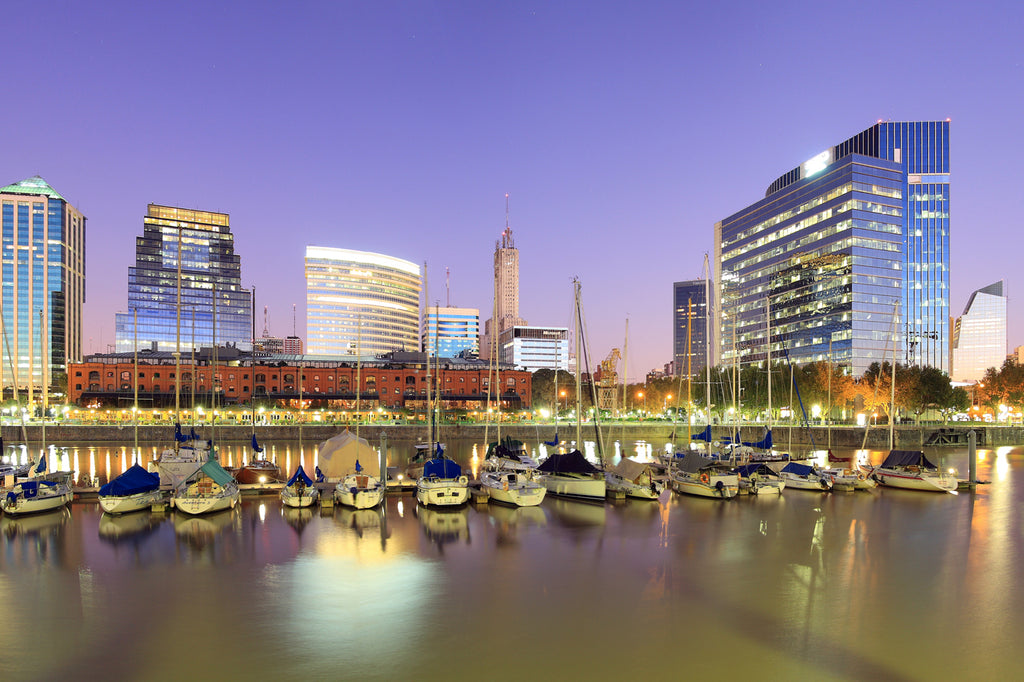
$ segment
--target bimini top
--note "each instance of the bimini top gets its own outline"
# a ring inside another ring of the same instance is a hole
[[[432,477],[436,477],[442,479],[453,479],[458,478],[461,474],[461,468],[455,461],[445,457],[437,457],[427,461],[424,466],[423,476],[427,478]]]
[[[582,453],[578,449],[566,454],[550,454],[547,459],[538,466],[536,470],[548,473],[567,473],[590,474],[597,473],[598,469],[588,462]]]
[[[739,476],[748,477],[754,473],[761,473],[773,475],[775,474],[763,463],[756,462],[736,467],[734,470]]]
[[[939,467],[929,461],[921,451],[892,450],[881,465],[881,468],[892,468],[916,465],[924,469],[935,470]]]
[[[215,460],[209,460],[201,467],[200,471],[220,486],[225,486],[229,483],[234,482],[233,476],[229,473]]]
[[[815,474],[815,469],[811,466],[791,462],[781,469],[782,472],[791,473],[800,476],[810,476]]]
[[[305,473],[303,468],[300,464],[291,478],[287,481],[286,486],[293,486],[296,482],[301,480],[306,486],[311,486],[313,482],[311,478]]]
[[[149,472],[138,464],[134,464],[122,474],[101,487],[98,494],[102,497],[123,497],[158,490],[160,483],[158,474]]]

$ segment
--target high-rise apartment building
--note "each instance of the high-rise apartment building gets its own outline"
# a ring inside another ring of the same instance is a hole
[[[436,350],[439,357],[453,358],[463,351],[479,353],[479,310],[474,308],[444,307],[432,307],[428,306],[425,311],[422,338],[424,351],[432,358]]]
[[[394,351],[420,351],[420,298],[422,287],[420,267],[415,263],[383,254],[328,247],[306,246],[305,271],[307,291],[307,353],[334,356],[372,356]]]
[[[714,326],[720,359],[730,363],[735,356],[744,364],[765,362],[770,347],[773,361],[786,353],[794,364],[831,358],[847,371],[860,376],[872,362],[895,358],[902,363],[934,366],[949,371],[949,122],[880,123],[817,155],[770,184],[764,199],[715,224],[715,255],[719,270],[720,318]]]
[[[1001,280],[972,293],[961,316],[954,322],[952,347],[953,357],[951,376],[954,381],[971,382],[982,380],[989,367],[1001,368],[1007,356],[1007,302],[1004,290],[1004,284]]]
[[[709,348],[707,296],[712,294],[710,290],[714,283],[702,279],[677,282],[673,284],[673,356],[672,369],[675,376],[699,376],[707,365],[706,359],[710,357],[713,364],[715,356]]]
[[[569,328],[557,328],[516,325],[503,331],[499,337],[498,350],[500,362],[530,371],[542,369],[569,370]]]
[[[34,177],[0,188],[0,233],[2,240],[0,271],[3,341],[0,345],[0,389],[16,388],[32,392],[54,383],[54,377],[66,373],[68,363],[82,361],[83,310],[85,295],[85,217],[40,177]]]
[[[240,258],[235,252],[228,214],[151,204],[143,221],[143,235],[136,238],[136,265],[129,268],[128,311],[116,314],[116,352],[130,352],[136,348],[161,351],[231,345],[244,350],[252,349],[252,307],[251,290],[241,287]]]

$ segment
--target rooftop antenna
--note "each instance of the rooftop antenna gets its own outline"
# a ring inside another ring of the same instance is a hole
[[[296,316],[296,304],[293,303],[293,337],[297,337]]]
[[[450,307],[450,270],[446,265],[446,307]]]
[[[506,200],[506,223],[504,232],[502,234],[502,248],[514,248],[514,244],[512,240],[511,231],[509,220],[509,193],[506,192],[505,196]]]
[[[266,304],[264,307],[264,319],[263,338],[269,338],[268,323],[268,307]]]

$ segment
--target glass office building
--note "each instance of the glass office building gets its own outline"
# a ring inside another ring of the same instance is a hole
[[[514,326],[503,331],[498,341],[499,362],[532,372],[540,369],[569,370],[569,328],[553,328],[530,326]]]
[[[998,281],[972,293],[961,316],[955,320],[953,331],[953,361],[952,378],[957,381],[975,382],[984,378],[986,370],[992,367],[1001,368],[1007,356],[1007,305],[1003,281]]]
[[[136,238],[136,265],[129,268],[128,295],[128,312],[116,314],[116,352],[132,352],[135,348],[174,352],[177,348],[186,349],[231,345],[243,350],[252,350],[252,292],[240,285],[240,258],[235,252],[227,214],[150,204],[144,218],[143,235]],[[178,300],[180,278],[180,309]]]
[[[701,279],[676,282],[673,286],[673,357],[674,375],[679,376],[698,376],[703,372],[706,365],[706,358],[716,356],[708,348],[707,324],[708,314],[706,295],[713,284]]]
[[[420,269],[415,263],[382,254],[335,248],[306,246],[305,271],[307,290],[307,352],[314,355],[343,356],[374,356],[394,351],[420,351],[420,294],[422,289]]]
[[[873,362],[896,358],[899,362],[933,366],[949,371],[949,122],[888,123],[880,123],[812,158],[773,182],[762,200],[716,224],[715,249],[719,272],[720,318],[715,326],[720,361],[761,364],[771,351],[773,362],[785,355],[796,364],[829,358],[858,377]]]
[[[0,233],[2,237],[2,259],[0,270],[3,340],[0,346],[0,385],[5,389],[14,388],[31,393],[44,386],[52,386],[54,376],[66,373],[68,363],[82,361],[83,311],[85,296],[85,217],[40,177],[34,177],[0,188]]]
[[[479,355],[479,310],[471,308],[445,307],[428,307],[424,313],[423,346],[429,357],[433,357],[436,349],[438,357],[454,358],[465,350]]]

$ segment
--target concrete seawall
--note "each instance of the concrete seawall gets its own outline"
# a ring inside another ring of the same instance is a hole
[[[1024,445],[1024,427],[1009,427],[985,425],[930,425],[926,426],[898,426],[895,431],[897,448],[912,449],[934,445],[966,445],[967,431],[977,431],[979,447]],[[134,427],[111,425],[46,425],[45,438],[48,443],[88,443],[133,442]],[[344,425],[277,425],[256,427],[258,441],[322,441],[346,429]],[[604,441],[625,440],[644,440],[660,443],[670,440],[673,432],[672,424],[651,423],[603,424],[601,430]],[[825,427],[802,428],[782,425],[773,428],[775,448],[784,451],[792,447],[825,449],[830,434]],[[390,441],[413,442],[426,438],[426,428],[421,425],[384,425],[360,426],[360,435],[375,444],[384,431]],[[497,433],[496,427],[476,424],[441,424],[440,440],[484,439],[486,430],[488,438],[493,440]],[[554,439],[555,429],[553,425],[514,424],[501,426],[501,434],[529,443]],[[205,438],[216,437],[217,442],[244,442],[250,439],[253,430],[246,426],[218,426],[215,431],[207,425],[196,430]],[[860,448],[865,441],[864,427],[834,426],[831,430],[832,447]],[[173,426],[138,426],[138,441],[148,443],[173,442]],[[880,426],[868,429],[866,447],[875,450],[888,448],[888,429]],[[6,443],[19,443],[25,440],[21,427],[4,425],[1,432]],[[762,439],[763,426],[748,426],[741,429],[741,440],[754,441]],[[28,442],[42,442],[44,430],[39,424],[26,427]],[[575,426],[562,424],[558,430],[561,440],[575,439]],[[675,428],[677,442],[688,441],[686,425]],[[594,426],[583,426],[583,438],[589,441],[595,440]],[[715,427],[712,432],[716,440],[728,435],[731,431],[724,427]]]

